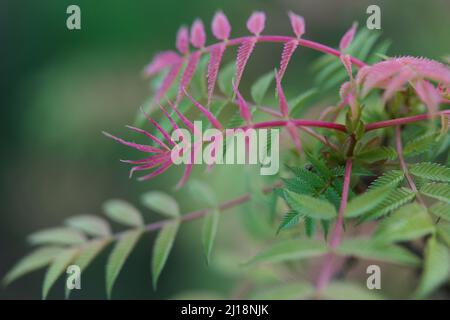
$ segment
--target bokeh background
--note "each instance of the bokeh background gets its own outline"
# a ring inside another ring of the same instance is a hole
[[[253,10],[264,10],[268,14],[266,34],[291,34],[286,12],[292,10],[304,16],[307,23],[307,37],[334,46],[354,20],[365,26],[366,8],[370,3],[381,6],[383,37],[393,40],[389,55],[421,55],[436,59],[450,53],[450,18],[450,2],[446,0],[369,0],[132,0],[57,0],[0,0],[0,86],[1,90],[0,225],[0,277],[29,250],[25,237],[37,229],[58,225],[69,216],[80,213],[101,214],[101,203],[110,198],[123,198],[137,204],[140,193],[153,189],[171,191],[181,173],[175,169],[153,180],[142,183],[128,178],[128,168],[117,160],[131,156],[129,150],[107,139],[101,133],[102,129],[130,138],[123,125],[132,123],[139,106],[146,100],[150,91],[149,83],[141,77],[142,68],[156,52],[174,47],[175,34],[180,24],[189,24],[199,16],[208,26],[215,11],[220,8],[227,14],[233,27],[232,35],[245,34],[245,20]],[[201,255],[198,221],[183,226],[160,282],[158,292],[151,290],[150,267],[150,251],[153,235],[145,236],[127,263],[115,286],[114,298],[169,298],[187,291],[214,291],[218,296],[239,297],[240,285],[228,274],[206,266]],[[107,255],[103,253],[88,270],[82,280],[83,290],[74,294],[75,298],[105,299],[104,280],[104,266]],[[39,299],[44,271],[40,271],[24,277],[6,289],[0,288],[0,299]],[[239,236],[242,230],[235,229],[232,213],[223,219],[217,245],[232,254],[243,247],[253,248],[251,240]],[[302,50],[302,57],[291,64],[288,91],[310,86],[311,75],[307,65],[318,56],[313,51]],[[250,73],[261,74],[276,66],[279,58],[280,48],[255,53],[250,65]],[[80,5],[82,15],[82,30],[72,32],[66,28],[66,7],[71,4]],[[242,182],[224,179],[219,172],[211,176],[222,189],[223,199],[231,198]],[[184,212],[196,207],[186,194],[175,193]],[[49,298],[62,298],[62,283],[57,283]],[[145,213],[148,221],[158,219],[156,215]]]

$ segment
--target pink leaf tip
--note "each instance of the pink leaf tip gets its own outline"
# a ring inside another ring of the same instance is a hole
[[[257,11],[253,13],[250,17],[247,22],[247,27],[249,31],[257,36],[261,34],[265,27],[265,13]]]
[[[187,54],[189,50],[189,32],[187,27],[185,26],[183,26],[178,30],[176,42],[176,47],[180,53],[185,54]]]
[[[240,113],[242,118],[248,123],[251,123],[251,114],[250,109],[247,103],[242,96],[237,87],[233,82],[234,93],[235,91],[237,98],[237,103],[240,109]]]
[[[227,18],[222,11],[218,11],[215,15],[212,22],[212,32],[215,37],[220,40],[225,40],[229,38],[231,30],[231,27]]]
[[[298,39],[299,38],[305,33],[305,24],[304,19],[303,17],[296,14],[291,11],[289,11],[288,14],[291,24],[293,30]]]
[[[358,26],[357,22],[354,22],[351,27],[344,35],[341,39],[339,45],[340,51],[344,51],[351,43],[353,39],[356,32],[357,26]]]
[[[206,36],[203,23],[200,19],[196,19],[193,24],[191,28],[191,36],[190,40],[192,44],[195,48],[200,48],[204,47],[206,40]]]

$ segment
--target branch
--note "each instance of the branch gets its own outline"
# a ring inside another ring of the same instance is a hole
[[[219,210],[222,211],[235,207],[250,200],[252,196],[250,192],[239,197],[226,201],[219,205]],[[178,220],[182,222],[195,220],[199,219],[207,215],[210,209],[203,209],[201,210],[193,211],[189,213],[182,215]],[[143,227],[144,232],[150,232],[158,230],[162,228],[167,224],[173,221],[175,219],[167,219],[148,224]],[[269,193],[275,188],[281,186],[281,181],[271,186],[263,188],[262,191],[265,194]],[[112,238],[118,240],[124,234],[130,230],[126,230],[121,232],[120,232],[113,235]]]
[[[377,129],[388,127],[398,126],[399,125],[411,123],[434,118],[438,116],[445,115],[450,115],[450,110],[446,110],[437,113],[431,114],[430,113],[406,117],[382,121],[370,123],[366,125],[365,130],[366,132]]]
[[[416,197],[421,204],[425,207],[426,207],[424,200],[422,198],[418,192],[417,188],[410,174],[406,163],[404,158],[401,137],[401,128],[399,124],[397,127],[396,125],[396,150],[399,158],[400,164],[401,167],[404,173],[409,186],[412,190],[412,191],[416,193]]]
[[[347,158],[345,169],[342,196],[340,206],[336,223],[330,241],[329,246],[331,250],[325,257],[323,266],[318,278],[317,285],[316,284],[317,293],[320,294],[320,291],[327,286],[332,277],[333,273],[333,267],[335,255],[332,251],[334,249],[340,244],[342,240],[343,224],[343,216],[347,205],[348,195],[350,184],[352,165],[352,160]]]

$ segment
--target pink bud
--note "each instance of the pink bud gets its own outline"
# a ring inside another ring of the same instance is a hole
[[[223,13],[222,11],[218,11],[215,15],[212,22],[212,30],[213,34],[217,39],[221,40],[225,40],[229,38],[231,30],[231,27],[227,18]]]
[[[247,27],[250,32],[256,35],[258,35],[264,30],[265,24],[265,13],[261,12],[254,12],[250,17],[247,22]]]
[[[296,14],[289,10],[288,15],[290,19],[291,25],[294,32],[298,39],[299,38],[305,33],[305,24],[304,19],[303,17]]]
[[[193,24],[191,28],[191,37],[190,39],[193,46],[197,48],[202,48],[205,44],[206,40],[206,36],[203,23],[200,19],[196,19]]]
[[[183,26],[178,30],[176,42],[176,46],[179,52],[183,54],[184,54],[188,53],[189,49],[189,35],[188,28],[185,26]]]
[[[353,39],[356,32],[356,29],[358,24],[355,21],[352,25],[352,26],[344,35],[341,39],[340,42],[339,46],[341,51],[344,51],[351,43]]]

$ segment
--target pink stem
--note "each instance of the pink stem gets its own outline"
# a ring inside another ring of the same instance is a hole
[[[352,163],[351,159],[347,159],[345,169],[343,185],[343,189],[341,201],[337,219],[330,241],[329,246],[331,249],[335,249],[342,241],[343,224],[343,216],[347,205],[348,195],[350,185],[350,181],[352,168]],[[330,251],[325,257],[323,266],[318,278],[316,289],[319,292],[328,284],[331,279],[333,272],[334,253]]]
[[[317,120],[295,119],[290,120],[276,120],[268,121],[257,123],[252,125],[252,128],[258,129],[258,128],[281,127],[287,126],[289,122],[296,126],[303,127],[317,127],[331,129],[343,132],[347,132],[346,127],[343,125],[335,123]],[[247,126],[240,128],[244,129],[248,127]]]
[[[381,128],[396,126],[409,123],[416,122],[442,115],[446,114],[450,114],[450,110],[446,110],[434,114],[430,114],[430,113],[413,116],[394,119],[376,122],[371,123],[367,124],[365,128],[366,132],[369,131]]]
[[[266,36],[258,36],[257,39],[258,42],[284,43],[294,40],[298,41],[298,45],[305,47],[321,52],[332,55],[338,57],[342,56],[340,51],[325,45],[318,43],[314,41],[303,39],[298,39],[294,37],[286,36],[264,35]],[[247,36],[228,40],[225,45],[229,46],[238,45],[250,39],[254,39],[254,36]],[[354,57],[350,57],[353,64],[359,68],[366,66],[364,62]],[[222,45],[224,43],[217,43],[204,48],[204,50],[209,51],[218,46]]]

